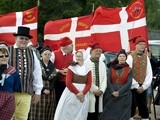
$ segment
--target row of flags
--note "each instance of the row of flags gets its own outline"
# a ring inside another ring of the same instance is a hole
[[[54,50],[59,49],[59,42],[60,38],[67,36],[72,39],[75,46],[75,50],[82,49],[86,49],[91,42],[99,42],[102,47],[103,51],[118,52],[122,48],[128,51],[134,49],[134,43],[129,43],[129,39],[140,35],[148,41],[147,35],[146,14],[145,16],[144,0],[134,0],[133,2],[125,7],[113,8],[107,8],[100,6],[90,15],[83,16],[71,18],[52,21],[47,22],[44,27],[44,44],[50,46]],[[20,25],[26,26],[31,28],[31,35],[35,37],[31,40],[34,45],[37,44],[37,33],[38,11],[38,7],[36,7],[26,11],[18,12],[11,13],[0,16],[0,40],[4,40],[10,44],[14,44],[14,38],[12,34],[17,31],[17,26],[22,26]]]

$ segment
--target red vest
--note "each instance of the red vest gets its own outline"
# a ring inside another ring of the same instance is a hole
[[[111,72],[112,76],[111,74],[111,80],[112,84],[117,84],[124,85],[126,83],[128,75],[131,69],[130,67],[124,67],[122,72],[120,76],[118,75],[117,70],[113,69],[112,67]]]
[[[73,54],[71,54],[63,55],[62,51],[60,50],[56,50],[55,52],[54,50],[55,58],[54,64],[56,68],[57,69],[61,70],[65,68],[68,68],[70,60],[71,61],[73,61]],[[65,81],[65,76],[61,76],[61,80],[59,81]]]

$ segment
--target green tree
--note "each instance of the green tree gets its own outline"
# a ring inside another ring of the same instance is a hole
[[[160,15],[160,10],[159,12],[160,8],[160,1],[158,0],[145,0],[146,11],[146,15],[148,27],[150,29],[158,29],[156,30],[160,29],[160,23],[159,25]]]

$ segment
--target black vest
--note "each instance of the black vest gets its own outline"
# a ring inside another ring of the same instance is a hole
[[[14,66],[19,73],[21,80],[22,92],[24,92],[32,94],[33,92],[33,86],[32,81],[33,83],[33,77],[34,63],[34,59],[33,50],[29,49],[30,48],[25,49],[21,49],[12,47],[9,48],[10,53],[10,57],[9,62],[10,65]]]

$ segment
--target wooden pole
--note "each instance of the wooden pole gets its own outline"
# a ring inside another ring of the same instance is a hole
[[[37,0],[37,6],[41,5],[40,4],[40,0]]]

